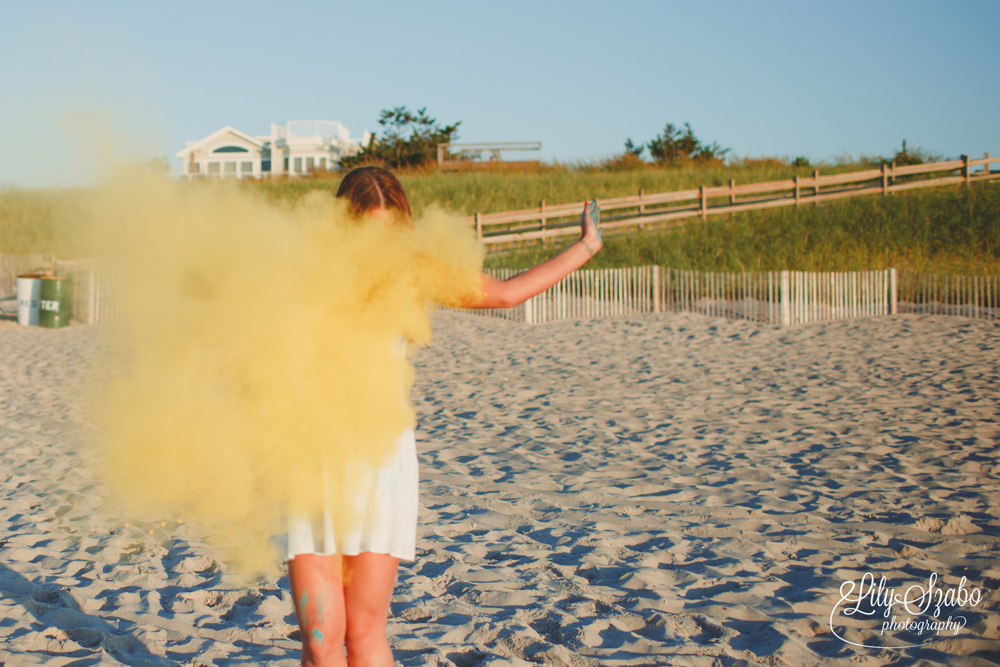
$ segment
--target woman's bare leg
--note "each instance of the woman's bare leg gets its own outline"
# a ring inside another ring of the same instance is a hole
[[[399,559],[388,555],[364,552],[356,556],[345,556],[343,567],[343,597],[346,614],[346,626],[345,639],[348,662],[351,667],[392,667],[394,661],[386,634],[386,627]]]
[[[347,666],[345,654],[345,638],[346,618],[344,602],[342,559],[340,555],[324,556],[303,554],[294,557],[289,563],[289,579],[302,641],[302,665],[308,667]]]
[[[289,562],[289,577],[303,644],[302,665],[309,667],[343,666],[349,664],[353,667],[391,667],[394,663],[386,634],[386,627],[399,559],[388,555],[365,552],[356,556],[333,556],[299,555]]]

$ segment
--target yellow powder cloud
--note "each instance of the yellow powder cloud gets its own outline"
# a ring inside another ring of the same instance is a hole
[[[268,538],[282,531],[288,509],[316,512],[331,503],[336,533],[342,534],[357,520],[353,506],[358,470],[388,461],[399,433],[415,424],[408,396],[414,373],[403,350],[430,340],[429,302],[458,304],[479,294],[482,251],[467,227],[435,208],[408,228],[350,219],[344,206],[327,193],[315,192],[294,206],[271,203],[246,188],[220,183],[183,183],[140,177],[100,188],[93,218],[100,220],[115,254],[129,259],[130,273],[128,317],[120,343],[130,362],[110,383],[100,404],[105,472],[110,484],[134,507],[164,511],[208,527],[231,562],[257,570],[276,560]],[[323,497],[324,469],[331,497]]]

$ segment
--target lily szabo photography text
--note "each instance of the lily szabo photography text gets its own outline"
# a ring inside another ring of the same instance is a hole
[[[876,648],[910,648],[958,635],[969,623],[968,613],[982,612],[978,608],[983,601],[983,589],[970,587],[966,577],[962,577],[955,587],[943,585],[936,573],[930,574],[925,585],[915,584],[889,587],[884,576],[877,581],[872,573],[865,573],[859,581],[845,581],[840,588],[840,599],[832,610],[829,623],[831,631],[841,640],[852,645]],[[841,635],[837,629],[842,624],[841,633],[849,628],[851,636],[864,641],[858,641]]]

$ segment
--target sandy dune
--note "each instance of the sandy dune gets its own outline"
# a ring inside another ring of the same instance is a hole
[[[959,318],[911,315],[786,328],[677,314],[527,326],[444,312],[438,314],[435,341],[416,358],[423,505],[417,561],[401,569],[390,628],[398,662],[404,665],[1000,665],[1000,389],[1000,326]],[[163,517],[130,518],[104,494],[90,469],[89,426],[74,397],[100,344],[98,327],[43,330],[0,320],[0,665],[296,665],[298,643],[286,581],[276,577],[249,584],[229,574],[205,545],[198,528]],[[979,588],[983,601],[944,609],[967,620],[964,628],[917,647],[880,650],[845,643],[903,644],[904,634],[871,632],[872,623],[840,615],[831,631],[829,619],[844,581],[859,581],[868,572],[901,589],[939,577],[938,587]]]

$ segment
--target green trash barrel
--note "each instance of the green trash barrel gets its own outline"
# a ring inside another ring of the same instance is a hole
[[[39,305],[39,326],[49,328],[58,328],[69,325],[71,316],[71,280],[67,278],[46,277],[41,279],[41,285]]]

